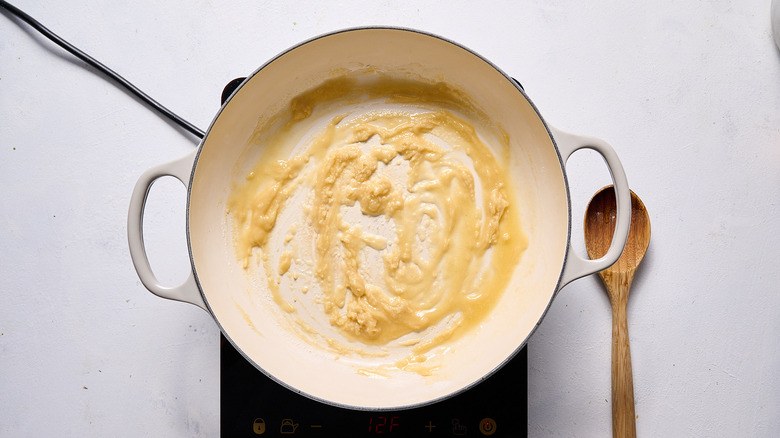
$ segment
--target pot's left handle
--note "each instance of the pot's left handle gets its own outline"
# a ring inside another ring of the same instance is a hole
[[[177,286],[166,286],[161,284],[152,271],[145,248],[143,237],[143,223],[144,209],[151,186],[159,178],[166,176],[171,176],[176,178],[186,186],[188,185],[197,149],[191,153],[179,159],[152,167],[143,173],[137,182],[133,191],[130,203],[127,226],[128,239],[130,252],[133,264],[142,283],[148,290],[160,297],[194,304],[208,311],[195,280],[194,275],[191,269],[186,281]]]

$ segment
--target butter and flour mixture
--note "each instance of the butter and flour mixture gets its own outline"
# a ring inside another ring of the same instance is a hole
[[[255,167],[234,187],[227,206],[236,253],[248,273],[263,280],[255,294],[268,295],[306,341],[344,355],[382,356],[383,347],[392,344],[406,347],[409,354],[389,366],[417,372],[432,372],[423,365],[436,348],[446,348],[447,341],[479,325],[504,291],[527,244],[521,225],[511,180],[501,154],[509,146],[500,129],[490,126],[462,95],[444,85],[372,76],[333,79],[292,100],[288,110],[276,120],[277,129],[258,128],[257,146],[264,149]]]

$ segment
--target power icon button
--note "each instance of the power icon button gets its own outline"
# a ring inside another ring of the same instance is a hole
[[[491,418],[485,418],[480,421],[479,425],[479,429],[482,434],[486,436],[492,435],[495,433],[497,425],[495,421]]]

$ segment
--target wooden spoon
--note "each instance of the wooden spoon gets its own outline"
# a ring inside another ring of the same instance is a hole
[[[632,190],[631,194],[632,212],[628,240],[620,257],[616,263],[600,273],[608,294],[612,310],[612,394],[613,438],[627,438],[636,437],[636,420],[634,402],[632,367],[631,363],[627,319],[627,303],[631,284],[635,273],[647,250],[650,239],[650,221],[644,205]],[[615,228],[616,216],[616,202],[613,187],[608,186],[597,193],[591,200],[588,206],[584,222],[585,241],[588,254],[591,259],[602,257],[609,248]]]

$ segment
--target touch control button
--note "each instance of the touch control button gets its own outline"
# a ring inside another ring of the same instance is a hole
[[[253,430],[254,434],[259,435],[263,435],[266,431],[266,426],[265,422],[263,418],[256,418],[253,423]]]
[[[485,418],[480,421],[479,425],[479,429],[482,434],[486,436],[493,435],[496,430],[496,421],[491,418]]]

